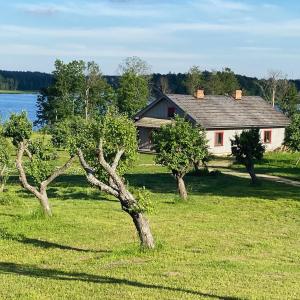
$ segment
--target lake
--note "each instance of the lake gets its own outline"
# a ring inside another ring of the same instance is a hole
[[[30,120],[33,121],[36,119],[36,104],[37,94],[0,94],[0,113],[2,121],[3,121],[7,120],[12,112],[17,113],[24,111],[26,111]]]

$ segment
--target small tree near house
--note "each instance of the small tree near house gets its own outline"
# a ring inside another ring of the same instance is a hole
[[[291,151],[300,153],[300,113],[297,113],[293,115],[290,125],[286,128],[285,137],[284,143]],[[300,159],[300,158],[299,158],[296,163],[296,165],[299,163]]]
[[[156,159],[157,163],[164,165],[171,171],[176,180],[180,197],[185,201],[187,198],[187,192],[183,178],[199,161],[203,161],[208,155],[208,149],[207,142],[204,130],[200,126],[195,127],[183,118],[176,116],[173,123],[163,126],[157,131],[153,133],[153,142],[154,148],[157,154]]]
[[[71,157],[64,165],[57,169],[51,162],[55,159],[57,154],[50,141],[46,139],[34,140],[31,139],[32,129],[32,123],[29,121],[25,112],[19,114],[12,114],[9,120],[5,123],[4,130],[5,136],[12,138],[13,145],[17,148],[16,159],[16,164],[19,175],[20,181],[23,187],[34,195],[38,199],[43,211],[46,216],[52,216],[52,212],[48,198],[47,191],[49,184],[66,170],[71,164],[75,157]],[[33,182],[29,182],[27,175],[28,173],[31,177]],[[27,154],[27,160],[23,157]]]
[[[79,118],[67,121],[61,124],[56,128],[54,137],[57,143],[65,142],[71,153],[77,153],[81,165],[85,172],[88,182],[102,192],[106,193],[115,197],[119,200],[122,210],[128,214],[132,219],[139,237],[142,247],[147,248],[154,248],[155,245],[149,223],[145,215],[147,208],[144,202],[145,198],[141,193],[137,196],[130,192],[123,177],[122,176],[134,159],[137,151],[137,133],[133,122],[124,115],[119,114],[114,111],[110,111],[104,116],[97,120],[90,120],[87,122]]]
[[[258,181],[257,177],[254,171],[254,167],[255,161],[258,161],[262,159],[265,151],[265,148],[260,139],[260,132],[258,128],[254,128],[249,130],[244,130],[240,135],[236,134],[233,140],[231,140],[232,150],[232,154],[236,159],[238,163],[245,165],[246,169],[250,176],[253,184],[257,183]]]

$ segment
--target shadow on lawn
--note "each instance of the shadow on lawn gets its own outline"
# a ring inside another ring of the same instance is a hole
[[[10,240],[18,242],[25,244],[28,244],[37,247],[45,249],[55,249],[68,250],[80,252],[104,253],[110,253],[113,251],[109,250],[96,250],[84,249],[70,246],[66,245],[63,245],[56,243],[43,240],[25,237],[24,235],[14,234],[10,234],[10,233],[3,230],[0,230],[0,239]]]
[[[77,281],[100,284],[112,284],[130,286],[138,288],[142,288],[164,290],[176,292],[186,293],[199,296],[227,300],[237,300],[242,298],[226,296],[220,296],[182,288],[178,288],[165,286],[161,285],[151,284],[108,276],[95,275],[84,273],[70,272],[66,272],[54,269],[44,269],[34,266],[30,265],[26,265],[4,262],[0,262],[0,273],[5,274],[14,274],[38,278],[47,278],[56,280],[73,281]]]
[[[300,197],[299,188],[290,186],[285,184],[280,184],[263,180],[261,182],[262,184],[258,186],[252,186],[249,179],[226,174],[221,174],[215,177],[211,176],[200,176],[202,177],[188,176],[185,177],[185,182],[188,188],[190,195],[211,195],[229,197],[238,197],[242,198],[249,197],[272,200],[283,199],[290,199],[296,201],[300,201]],[[139,174],[127,174],[126,177],[131,186],[140,187],[144,187],[155,193],[176,193],[177,188],[175,179],[168,173],[149,174],[145,173]]]

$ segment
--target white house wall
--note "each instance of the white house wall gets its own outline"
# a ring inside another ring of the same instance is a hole
[[[238,129],[234,130],[206,130],[209,148],[209,151],[214,154],[219,155],[230,154],[231,152],[231,144],[230,139],[233,139],[236,133],[240,134],[242,131],[242,129]],[[271,143],[269,144],[265,144],[266,148],[266,151],[271,151],[276,149],[281,146],[284,140],[285,130],[285,128],[268,128],[264,129],[260,129],[261,138],[262,142],[263,141],[264,131],[269,129],[272,133],[271,134]],[[223,132],[223,146],[215,146],[215,133],[218,132]]]

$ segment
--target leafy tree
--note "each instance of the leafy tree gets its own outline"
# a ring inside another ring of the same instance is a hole
[[[203,88],[203,84],[204,84],[203,80],[203,76],[201,71],[199,67],[197,66],[192,66],[189,70],[187,74],[186,84],[187,90],[189,94],[194,95],[194,94],[198,89]]]
[[[70,117],[76,115],[84,116],[86,120],[92,115],[96,115],[102,113],[106,110],[108,106],[116,102],[116,96],[112,88],[103,77],[99,67],[95,62],[73,61],[69,63],[65,63],[59,60],[56,60],[55,65],[55,70],[53,73],[53,84],[46,89],[42,90],[37,101],[38,111],[37,109],[38,124],[52,124]]]
[[[147,203],[147,194],[139,191],[137,196],[130,192],[122,176],[131,164],[135,158],[137,149],[137,133],[133,122],[124,115],[119,114],[111,110],[97,120],[90,120],[87,122],[78,119],[66,120],[62,123],[57,125],[54,136],[56,144],[63,144],[69,148],[70,153],[77,153],[81,164],[86,174],[86,178],[91,185],[97,188],[101,191],[114,196],[119,200],[123,211],[129,214],[133,221],[143,247],[150,248],[154,248],[154,241],[147,218],[143,214],[148,210],[144,203]]]
[[[85,67],[85,81],[83,87],[81,98],[83,99],[82,103],[84,107],[84,116],[87,121],[91,115],[96,115],[100,113],[104,113],[108,108],[108,106],[115,104],[116,100],[116,96],[112,88],[106,81],[103,77],[99,67],[95,62],[88,62]]]
[[[297,113],[293,115],[292,120],[289,126],[286,128],[284,144],[292,151],[295,152],[300,152],[300,114],[298,113]],[[300,159],[300,158],[299,158],[296,164],[296,165],[299,163]]]
[[[187,193],[184,181],[183,179],[187,172],[189,172],[197,162],[201,161],[208,156],[208,149],[205,131],[200,127],[193,127],[191,123],[180,117],[176,116],[173,123],[163,126],[157,131],[153,133],[153,142],[154,148],[157,154],[156,159],[157,163],[164,165],[170,170],[177,181],[177,184],[180,197],[185,200],[187,199]]]
[[[120,79],[118,91],[118,106],[120,111],[127,114],[130,118],[131,117],[146,106],[149,99],[149,67],[146,62],[137,57],[130,57],[125,60],[119,67],[122,74]]]
[[[254,184],[258,182],[257,176],[254,171],[254,166],[255,162],[262,159],[265,151],[265,148],[261,141],[260,136],[260,132],[258,128],[254,128],[249,130],[243,130],[240,135],[236,134],[233,140],[231,140],[232,150],[232,154],[236,159],[238,163],[245,165],[247,171],[251,177],[252,183]]]
[[[16,160],[16,164],[19,174],[20,181],[23,187],[33,194],[39,201],[45,215],[50,216],[53,214],[52,213],[48,198],[47,191],[48,185],[68,168],[76,156],[73,156],[62,166],[56,169],[53,163],[57,157],[57,154],[49,139],[31,140],[32,129],[32,125],[28,119],[26,113],[24,112],[20,114],[12,114],[9,120],[5,123],[4,130],[5,136],[12,138],[13,144],[17,147]],[[27,176],[27,172],[33,179],[33,184],[29,183]],[[24,161],[24,154],[27,153],[28,160]]]
[[[295,113],[297,109],[297,105],[299,98],[298,92],[294,83],[292,83],[286,80],[284,80],[279,84],[280,88],[277,94],[277,102],[279,107],[282,111],[285,114],[290,117]]]
[[[233,71],[229,68],[225,68],[221,71],[212,72],[208,78],[208,81],[206,85],[206,90],[207,90],[209,94],[214,94],[218,95],[231,94],[234,90],[239,89],[239,84],[237,79]]]

